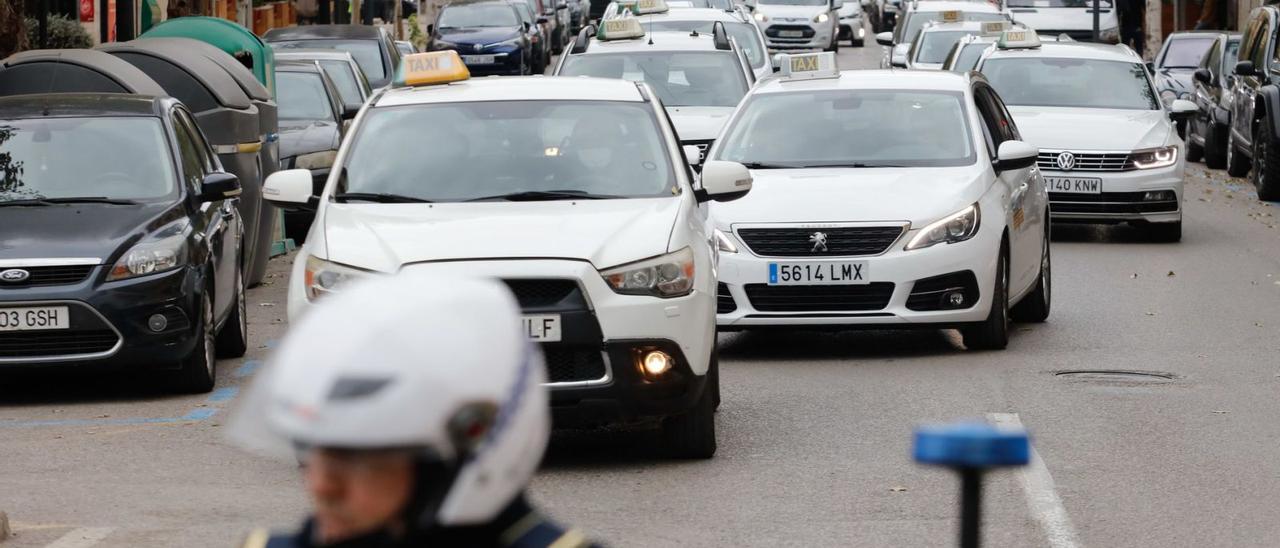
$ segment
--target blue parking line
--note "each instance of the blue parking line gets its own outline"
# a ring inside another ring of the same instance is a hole
[[[213,408],[196,408],[179,419],[177,420],[190,421],[196,421],[208,419],[217,413],[217,409]]]
[[[262,362],[258,360],[247,360],[234,372],[234,376],[238,378],[244,378],[252,375],[261,367]]]
[[[209,396],[208,401],[213,403],[224,402],[234,398],[238,393],[238,387],[225,387],[216,390]]]
[[[121,418],[119,419],[73,419],[51,420],[40,420],[9,422],[0,422],[0,428],[40,427],[45,426],[108,426],[175,423],[184,420],[179,418]]]

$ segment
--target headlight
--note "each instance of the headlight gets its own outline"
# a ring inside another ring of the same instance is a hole
[[[971,239],[977,232],[980,225],[980,212],[979,205],[975,204],[926,226],[914,237],[910,241],[904,249],[908,251],[925,248],[941,243],[956,243]]]
[[[768,21],[768,17],[764,13],[758,12],[757,11],[754,15],[755,20],[762,22]]]
[[[600,271],[601,275],[614,291],[620,294],[635,295],[648,295],[665,298],[687,295],[692,291],[695,272],[694,257],[690,248],[686,247],[678,251],[649,259]]]
[[[443,40],[435,40],[431,45],[431,49],[435,50],[439,50],[456,49],[457,45],[451,42]]]
[[[818,23],[823,23],[828,21],[829,17],[827,13],[820,13],[813,18],[813,22]]]
[[[340,264],[319,259],[309,255],[306,260],[304,275],[304,287],[306,296],[309,301],[314,300],[324,295],[338,291],[355,280],[368,276],[370,272],[358,269]]]
[[[1171,90],[1164,90],[1159,93],[1162,102],[1165,106],[1169,106],[1173,100],[1178,99],[1177,93]]]
[[[1130,154],[1128,162],[1129,166],[1135,169],[1150,169],[1170,166],[1177,162],[1178,150],[1176,146],[1167,146],[1158,148],[1139,150]]]
[[[713,235],[714,240],[719,251],[726,253],[737,253],[738,249],[735,243],[724,233],[720,229],[715,229]]]
[[[302,169],[322,169],[329,168],[333,165],[337,152],[336,150],[329,150],[298,155],[295,159],[293,168]]]
[[[518,47],[522,45],[522,37],[516,37],[514,38],[500,42],[488,44],[484,46],[486,49],[498,47]]]
[[[117,261],[108,274],[107,281],[127,279],[172,270],[187,264],[188,258],[186,239],[190,224],[184,219],[164,226],[148,237],[136,244]]]

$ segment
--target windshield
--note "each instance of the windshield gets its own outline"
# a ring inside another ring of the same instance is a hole
[[[624,197],[671,196],[677,187],[670,157],[652,109],[645,103],[590,101],[488,101],[370,109],[354,140],[339,192],[396,194],[434,201],[459,201],[519,192],[565,191]]]
[[[529,4],[521,2],[513,2],[514,5],[522,23],[527,23],[531,25],[534,25],[536,21],[536,17],[534,17],[532,8]]]
[[[359,82],[349,63],[345,61],[332,60],[319,62],[337,89],[343,102],[349,104],[358,104],[363,102],[362,90]]]
[[[827,5],[829,0],[759,0],[758,5],[787,5],[810,6],[820,6]]]
[[[1215,41],[1213,36],[1202,38],[1190,38],[1170,40],[1165,52],[1158,65],[1159,68],[1194,68],[1198,67],[1205,54]]]
[[[590,76],[606,78],[619,78],[648,83],[667,107],[682,106],[736,106],[748,89],[738,61],[732,52],[719,51],[713,52],[680,51],[676,52],[642,52],[578,55],[569,56],[560,74],[570,76]]]
[[[764,48],[755,26],[749,23],[723,22],[726,31],[730,37],[736,40],[740,48],[746,53],[751,64],[755,68],[762,67],[767,59]],[[687,32],[697,31],[708,35],[712,33],[713,21],[680,21],[660,20],[645,24],[648,32],[668,31]]]
[[[1094,0],[1008,0],[1006,7],[1015,8],[1092,8]],[[1109,0],[1099,0],[1100,8],[1111,8],[1113,3]]]
[[[903,32],[897,36],[897,43],[910,43],[914,41],[922,28],[926,23],[940,21],[944,12],[924,12],[916,11],[909,14],[904,26],[898,27]],[[997,13],[976,13],[966,12],[962,14],[962,19],[966,21],[1002,21],[1007,19],[1004,15]]]
[[[923,34],[918,46],[914,62],[921,63],[932,63],[936,64],[944,62],[947,55],[959,39],[967,35],[975,33],[971,31],[936,31]]]
[[[441,29],[452,28],[500,27],[515,27],[521,25],[517,15],[510,5],[504,4],[460,4],[458,5],[451,5],[444,9],[439,17],[438,24]]]
[[[919,167],[968,165],[976,161],[961,93],[937,91],[891,90],[797,92],[755,95],[745,103],[717,146],[716,159],[788,167],[850,166],[854,165]]]
[[[45,198],[100,197],[119,199],[153,199],[167,196],[175,191],[175,176],[169,147],[160,119],[147,117],[96,117],[92,118],[52,118],[0,120],[0,202]]]
[[[973,70],[976,66],[981,56],[992,44],[988,42],[974,42],[964,46],[957,57],[952,70],[958,72],[967,72]]]
[[[1131,109],[1153,110],[1160,108],[1148,81],[1146,67],[1139,63],[1067,58],[998,58],[985,61],[981,69],[1007,105]]]
[[[279,120],[335,121],[328,95],[319,73],[283,71],[278,71],[276,77],[278,115]]]
[[[334,49],[347,52],[351,54],[373,87],[381,87],[387,84],[389,78],[383,66],[383,59],[378,40],[328,40],[318,39],[316,40],[300,40],[270,43],[273,48],[282,49],[301,48]]]

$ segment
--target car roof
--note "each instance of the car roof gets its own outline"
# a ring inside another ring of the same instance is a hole
[[[968,89],[970,80],[969,75],[943,71],[891,70],[879,69],[875,70],[849,70],[841,71],[841,78],[819,78],[803,80],[788,80],[781,78],[768,78],[759,82],[749,95],[835,89],[879,89],[952,91],[963,92]]]
[[[1105,60],[1142,63],[1143,59],[1127,46],[1109,44],[1078,42],[1045,42],[1038,48],[1006,49],[996,49],[986,55],[986,59],[1012,57],[1034,57],[1075,58],[1097,60]]]
[[[934,23],[926,24],[921,30],[922,33],[933,32],[958,31],[981,32],[985,22],[981,21],[959,21],[961,22],[941,23]]]
[[[376,97],[373,104],[375,108],[401,105],[488,101],[548,100],[583,101],[615,101],[638,102],[646,100],[635,83],[627,80],[584,77],[526,76],[522,77],[484,77],[440,85],[396,88],[387,91]]]
[[[140,94],[106,93],[65,93],[34,95],[17,95],[0,97],[0,119],[27,119],[45,117],[113,116],[163,116],[168,104],[177,102],[171,98]]]
[[[274,41],[312,39],[377,39],[381,37],[380,29],[376,27],[363,25],[301,25],[271,29],[264,36],[264,40],[269,42]]]
[[[957,10],[967,12],[1002,13],[1001,9],[986,2],[974,2],[947,0],[932,0],[928,1],[912,3],[907,11],[924,12],[936,12]]]
[[[353,57],[350,53],[345,51],[332,49],[304,48],[292,49],[274,50],[274,58],[278,60],[339,60],[354,61]]]
[[[1166,40],[1177,40],[1191,38],[1203,38],[1212,37],[1216,35],[1227,34],[1220,30],[1186,30],[1171,33],[1167,36]]]
[[[315,64],[314,60],[281,60],[275,64],[276,71],[303,72],[321,72],[321,69]]]
[[[735,12],[712,8],[675,8],[663,13],[648,14],[643,16],[642,21],[646,23],[650,21],[717,21],[747,23]]]
[[[696,36],[684,31],[656,31],[634,39],[628,39],[604,41],[592,38],[587,51],[573,55],[589,55],[595,53],[610,53],[644,51],[717,51],[711,33],[700,33]]]

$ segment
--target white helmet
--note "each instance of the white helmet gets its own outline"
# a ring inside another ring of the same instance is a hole
[[[422,527],[478,524],[494,518],[527,486],[547,446],[550,422],[542,354],[521,335],[517,305],[506,286],[494,280],[442,278],[409,273],[354,283],[339,294],[328,296],[291,328],[270,363],[250,389],[228,428],[233,439],[248,448],[292,457],[297,446],[358,449],[408,448],[420,451],[419,481],[409,515]]]

